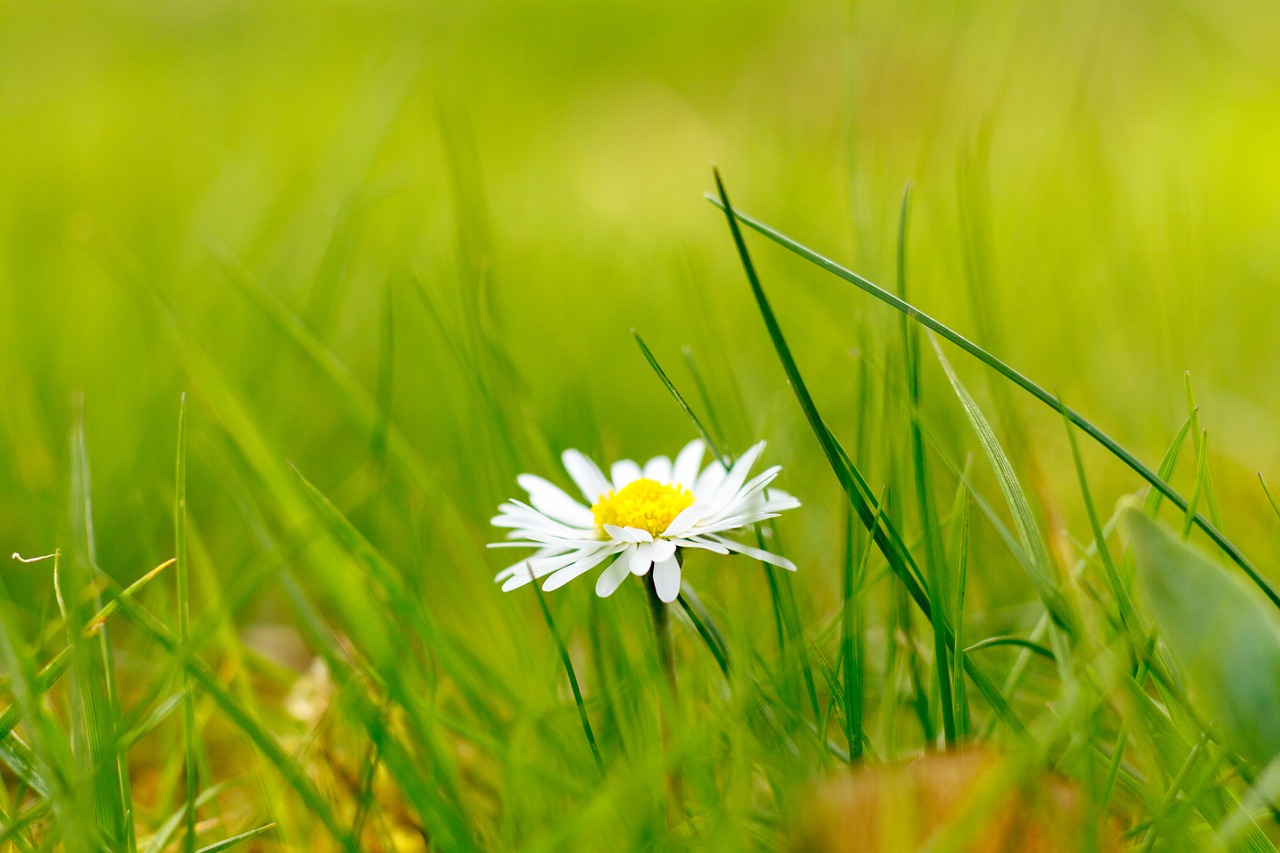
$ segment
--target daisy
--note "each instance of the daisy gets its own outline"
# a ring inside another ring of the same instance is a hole
[[[613,463],[608,479],[587,456],[571,448],[562,455],[563,465],[586,501],[582,503],[543,478],[526,473],[517,478],[519,485],[529,494],[529,501],[511,500],[502,504],[492,525],[511,529],[506,541],[489,547],[533,547],[535,553],[498,573],[495,579],[506,592],[546,576],[542,589],[551,591],[611,559],[596,581],[596,593],[603,598],[612,594],[629,574],[645,577],[651,570],[653,588],[662,602],[672,603],[680,593],[682,549],[701,549],[721,554],[740,553],[794,572],[795,564],[780,556],[734,541],[726,535],[799,506],[799,501],[783,491],[767,488],[781,470],[776,465],[749,479],[750,471],[765,447],[764,441],[753,446],[729,467],[714,459],[703,468],[704,441],[695,439],[681,450],[674,461],[663,455],[649,460],[643,467],[630,459]]]

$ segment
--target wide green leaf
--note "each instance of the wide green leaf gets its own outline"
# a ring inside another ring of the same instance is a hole
[[[1135,502],[1121,510],[1121,527],[1136,558],[1141,591],[1163,639],[1188,680],[1193,696],[1229,748],[1261,767],[1280,752],[1280,621],[1252,590],[1215,562],[1144,513]]]

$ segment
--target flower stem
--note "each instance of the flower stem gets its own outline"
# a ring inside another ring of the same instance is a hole
[[[664,754],[669,762],[672,753],[668,710],[674,712],[678,708],[674,645],[669,606],[659,598],[651,572],[645,585],[648,595],[659,659],[667,682],[669,696],[658,704],[660,737]],[[681,775],[678,766],[672,765],[668,771],[666,780],[669,799],[667,818],[668,829],[674,829],[683,819],[684,810]]]
[[[658,649],[660,662],[674,701],[677,695],[677,683],[675,665],[674,647],[669,608],[658,596],[655,586],[651,580],[646,586]]]

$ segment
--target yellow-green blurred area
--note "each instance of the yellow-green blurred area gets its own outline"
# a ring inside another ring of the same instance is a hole
[[[1277,337],[1280,332],[1280,10],[1266,3],[401,2],[117,2],[5,2],[0,8],[0,507],[0,536],[6,552],[46,553],[66,540],[72,395],[83,391],[101,565],[127,579],[169,556],[173,456],[179,393],[192,396],[192,520],[225,575],[258,549],[236,503],[218,411],[148,293],[158,293],[280,458],[289,460],[349,511],[378,501],[366,472],[377,452],[318,368],[246,295],[246,278],[275,296],[379,400],[482,542],[489,514],[522,469],[557,476],[548,451],[578,445],[600,456],[670,454],[694,432],[645,363],[628,331],[634,327],[691,397],[681,346],[689,346],[735,446],[768,437],[786,487],[809,506],[784,524],[809,594],[825,596],[843,509],[764,335],[722,215],[701,198],[718,164],[736,205],[883,284],[893,287],[899,200],[913,186],[908,262],[910,298],[1055,391],[1153,464],[1185,418],[1183,371],[1192,371],[1227,525],[1263,560],[1274,555],[1255,471],[1280,473]],[[751,241],[763,279],[826,415],[851,447],[865,426],[872,477],[905,438],[901,421],[853,422],[862,361],[878,399],[901,402],[897,315],[764,241]],[[1060,419],[1012,395],[1068,521],[1081,520]],[[926,345],[925,418],[956,461],[974,445]],[[496,423],[457,349],[487,338],[512,360],[514,377],[490,365],[490,390],[521,417]],[[395,485],[364,523],[395,555],[415,497]],[[1092,448],[1086,452],[1103,507],[1139,482]],[[35,611],[49,608],[44,571],[4,569]],[[992,398],[987,375],[958,354],[953,357],[984,404]],[[438,561],[423,570],[448,591],[453,570]],[[443,535],[427,514],[426,550]]]

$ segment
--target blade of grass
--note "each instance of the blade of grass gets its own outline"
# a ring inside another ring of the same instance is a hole
[[[697,632],[713,655],[723,675],[728,678],[730,674],[730,659],[728,649],[723,637],[699,597],[687,581],[682,580],[681,589],[678,599],[679,603]]]
[[[911,468],[918,513],[925,545],[925,574],[931,609],[935,675],[945,742],[948,747],[954,745],[956,738],[950,663],[944,635],[947,611],[943,581],[945,561],[933,498],[930,488],[927,463],[920,426],[919,329],[911,326],[905,315],[901,319],[901,333],[910,408]],[[907,294],[907,242],[910,190],[909,184],[902,197],[898,230],[897,279],[899,293],[905,301]]]
[[[74,692],[77,698],[78,720],[86,753],[81,758],[82,765],[91,768],[96,817],[107,845],[134,852],[136,843],[129,814],[131,799],[127,763],[115,747],[120,711],[115,685],[113,654],[106,624],[101,623],[95,637],[86,638],[83,629],[102,607],[100,591],[93,583],[97,568],[90,469],[86,443],[83,396],[77,395],[74,402],[74,420],[71,439],[71,507],[73,550],[61,576],[64,583],[63,596],[68,605],[68,645],[73,646]]]
[[[865,480],[837,442],[820,415],[795,362],[754,268],[738,223],[738,217],[731,206],[717,171],[715,177],[723,209],[746,275],[772,343],[803,412],[822,449],[833,472],[867,529],[872,532],[873,540],[907,590],[918,609],[928,618],[930,613],[929,601],[919,581],[919,572],[905,547],[886,519],[878,523],[879,512]],[[966,660],[966,670],[999,718],[1017,732],[1022,732],[1022,727],[995,686],[971,660]],[[947,628],[947,642],[952,649],[954,637]]]
[[[175,471],[174,530],[179,629],[178,636],[180,643],[187,647],[191,639],[188,556],[187,551],[187,514],[186,397],[185,392],[180,400]],[[197,770],[197,738],[195,702],[188,672],[182,671],[183,698],[183,736],[185,779],[185,831],[183,841],[183,850],[190,853],[196,849],[196,803],[198,783]]]
[[[969,733],[969,710],[964,679],[964,659],[966,653],[964,643],[964,606],[968,569],[970,501],[968,489],[962,484],[959,494],[961,498],[958,526],[959,540],[956,551],[958,560],[956,579],[955,606],[952,621],[955,637],[955,650],[953,664],[955,715],[957,738],[963,740]]]
[[[840,652],[845,733],[850,764],[861,761],[866,738],[863,720],[863,657],[861,589],[872,547],[871,542],[866,542],[859,556],[855,557],[855,546],[853,509],[846,505],[844,564],[842,591]]]
[[[530,585],[534,588],[541,611],[554,641],[571,688],[582,727],[597,767],[602,776],[606,771],[585,706],[575,671],[567,650],[557,631],[540,584],[536,582]]]
[[[86,800],[73,784],[76,775],[74,758],[69,740],[46,705],[45,692],[39,687],[34,664],[21,630],[13,599],[0,572],[0,661],[10,680],[9,689],[26,723],[24,729],[31,743],[30,747],[11,732],[0,743],[0,759],[13,770],[19,781],[49,802],[57,831],[50,836],[60,841],[70,853],[86,853],[97,849],[99,839],[95,822],[82,820],[82,815],[93,813],[94,803]]]
[[[185,819],[189,809],[184,803],[184,807],[175,812],[160,825],[152,836],[148,839],[142,853],[161,853]],[[203,790],[197,799],[197,805],[203,805],[232,787],[234,780],[226,780]]]
[[[680,349],[703,406],[711,432],[721,447],[728,446],[723,428],[718,417],[716,407],[705,383],[702,373],[695,360],[691,346],[685,345]]]
[[[1199,431],[1194,447],[1196,451],[1196,476],[1185,513],[1182,529],[1183,538],[1188,537],[1192,531],[1195,514],[1200,501],[1205,492],[1206,484],[1208,480],[1207,457],[1207,448],[1208,438],[1207,431]]]
[[[1272,494],[1261,472],[1260,471],[1257,475],[1262,488],[1270,506],[1279,520],[1280,518],[1280,508]]]
[[[1022,638],[1016,637],[998,636],[983,639],[972,644],[963,650],[966,655],[988,648],[1006,646],[1023,648],[1049,660],[1055,660],[1054,652],[1041,644]]]
[[[1106,542],[1106,534],[1097,514],[1075,433],[1063,412],[1064,422],[1082,499],[1092,535],[1096,544],[1098,557],[1102,563],[1106,580],[1116,604],[1122,625],[1130,632],[1136,648],[1144,648],[1147,642],[1141,636],[1140,627],[1128,589],[1123,582]]]
[[[28,827],[43,819],[52,809],[49,799],[42,799],[37,802],[21,813],[10,818],[0,829],[0,846],[10,842],[23,853],[28,853],[33,849],[29,841],[21,835]]]
[[[1061,401],[1009,365],[940,322],[873,283],[749,216],[735,211],[728,206],[718,180],[720,199],[708,195],[708,200],[722,209],[731,220],[735,229],[739,221],[781,246],[855,286],[913,319],[990,367],[1046,405],[1056,410],[1064,408]],[[1186,511],[1187,501],[1169,483],[1098,427],[1074,410],[1067,407],[1067,416],[1073,424],[1137,474],[1181,510]],[[1207,519],[1197,513],[1193,522],[1236,564],[1276,607],[1280,608],[1280,594],[1258,571],[1245,554]]]
[[[1025,553],[1030,557],[1029,569],[1032,582],[1050,614],[1071,635],[1076,631],[1077,619],[1059,587],[1053,565],[1029,502],[1015,474],[1008,458],[985,417],[953,369],[935,338],[931,338],[937,358],[960,401],[967,417],[995,473],[1000,489],[1013,516],[1014,525]]]
[[[631,328],[631,333],[647,362],[684,413],[689,419],[706,442],[716,459],[726,466],[731,465],[731,458],[718,443],[710,431],[708,431],[669,378],[635,328]]]
[[[717,171],[716,183],[724,212],[744,270],[775,351],[798,402],[832,470],[863,524],[872,532],[872,538],[895,574],[902,582],[916,606],[928,619],[931,608],[919,578],[919,571],[899,536],[886,519],[879,520],[879,509],[867,483],[820,415],[787,343],[755,269],[722,181]],[[965,669],[997,716],[1015,731],[1022,731],[1023,727],[991,680],[971,661],[965,661]],[[951,630],[947,629],[947,647],[955,648]]]
[[[1212,522],[1220,531],[1223,527],[1223,521],[1211,479],[1208,473],[1208,462],[1207,458],[1208,449],[1207,430],[1201,430],[1199,419],[1199,407],[1196,403],[1193,391],[1190,370],[1184,373],[1184,385],[1188,411],[1188,418],[1191,422],[1191,431],[1193,435],[1204,434],[1203,451],[1198,448],[1198,467],[1204,468],[1203,483],[1203,496],[1208,511],[1208,515]]]
[[[229,838],[201,848],[196,853],[219,853],[251,839],[259,836],[275,828],[277,823],[272,822]]]
[[[1157,470],[1158,476],[1167,481],[1171,478],[1179,455],[1187,436],[1191,432],[1192,422],[1189,417],[1183,423],[1170,446],[1162,458]],[[1152,489],[1147,496],[1144,502],[1144,508],[1147,513],[1154,515],[1158,509],[1164,497],[1160,490]]]

